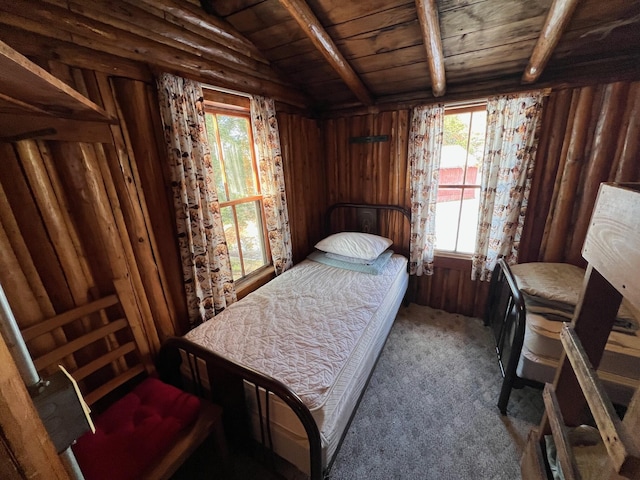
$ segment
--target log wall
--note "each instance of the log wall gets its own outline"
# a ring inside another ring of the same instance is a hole
[[[520,257],[521,261],[538,261],[565,262],[585,267],[586,263],[580,255],[600,182],[640,182],[640,82],[619,82],[560,91],[552,93],[547,103],[530,204],[524,231]]]
[[[640,83],[620,82],[611,84],[561,90],[551,93],[545,108],[534,180],[522,242],[520,261],[555,261],[582,264],[580,253],[599,184],[604,181],[640,181]],[[357,201],[393,203],[409,207],[409,189],[406,169],[409,110],[403,109],[328,119],[323,122],[328,181],[328,196],[331,201]],[[413,277],[410,285],[412,298],[417,303],[467,315],[482,316],[487,292],[487,283],[470,281],[470,260],[436,257],[434,276]],[[364,144],[350,144],[349,137],[390,134],[390,142]]]

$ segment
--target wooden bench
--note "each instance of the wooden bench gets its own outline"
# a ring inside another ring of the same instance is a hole
[[[45,335],[64,336],[68,341],[43,355],[33,359],[37,370],[45,377],[54,373],[63,365],[77,382],[87,404],[97,411],[104,410],[103,415],[129,395],[146,382],[161,387],[163,392],[170,388],[183,401],[188,401],[193,407],[195,420],[176,434],[169,447],[156,455],[151,461],[145,463],[143,473],[139,473],[136,478],[159,480],[170,478],[180,466],[209,436],[213,435],[214,447],[221,459],[227,455],[221,419],[221,407],[199,397],[199,410],[197,397],[153,380],[145,380],[156,376],[147,341],[142,332],[128,321],[126,312],[135,307],[133,300],[125,294],[109,295],[46,320],[21,332],[27,345]],[[103,462],[98,469],[110,468],[109,464],[122,465],[123,460],[117,458],[105,459],[103,451],[95,453],[96,461],[85,455],[85,462]],[[125,292],[121,283],[115,282],[116,292]],[[77,455],[79,464],[83,472],[88,469]],[[78,442],[78,447],[92,432],[88,432]],[[145,401],[156,402],[152,397]],[[96,424],[100,422],[98,414]]]

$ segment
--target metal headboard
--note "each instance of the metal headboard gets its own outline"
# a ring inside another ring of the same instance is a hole
[[[385,210],[394,210],[403,214],[410,223],[411,219],[411,214],[408,209],[396,205],[380,204],[348,203],[336,203],[328,207],[325,219],[325,231],[327,234],[331,232],[331,221],[333,212],[339,208],[356,208],[357,222],[360,227],[359,231],[376,234],[379,232],[378,227],[378,212]]]

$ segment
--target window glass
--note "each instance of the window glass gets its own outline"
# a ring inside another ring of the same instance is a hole
[[[481,109],[459,113],[445,113],[443,144],[440,162],[439,183],[436,211],[436,249],[446,251],[461,253],[472,253],[475,246],[477,228],[481,174],[480,170],[483,155],[486,124],[486,107]]]
[[[219,201],[224,201],[228,200],[225,185],[224,177],[221,162],[222,158],[219,152],[217,120],[215,115],[206,114],[205,117],[207,133],[211,153],[212,165],[214,172],[214,181],[216,188]]]
[[[211,147],[214,182],[218,191],[222,219],[231,262],[233,277],[236,282],[269,263],[269,254],[264,232],[263,202],[259,187],[251,134],[250,119],[248,114],[222,111],[215,108],[207,108],[206,119],[207,134]]]

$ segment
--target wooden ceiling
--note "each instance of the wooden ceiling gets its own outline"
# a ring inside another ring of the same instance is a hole
[[[128,71],[141,61],[157,70],[167,70],[230,89],[264,94],[297,106],[313,108],[336,108],[393,103],[465,98],[538,86],[560,85],[640,77],[640,2],[633,0],[204,0],[96,0],[91,2],[64,0],[0,0],[0,39],[28,57],[53,57],[65,62],[91,68],[91,60],[105,69]]]

